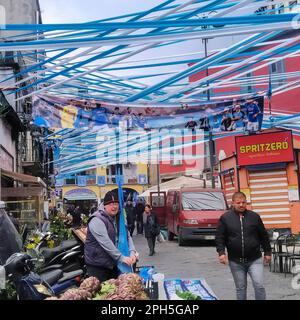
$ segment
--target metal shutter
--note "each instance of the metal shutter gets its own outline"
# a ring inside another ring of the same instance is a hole
[[[227,204],[230,206],[232,202],[232,196],[236,190],[235,181],[234,172],[232,172],[223,176],[224,180],[224,185],[225,197],[227,201]]]
[[[249,175],[250,190],[252,210],[260,214],[263,221],[267,228],[290,228],[291,219],[290,215],[287,174],[285,170],[279,169],[280,170],[264,171],[266,172],[256,171],[256,172],[250,170]]]

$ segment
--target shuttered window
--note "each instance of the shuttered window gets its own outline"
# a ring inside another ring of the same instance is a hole
[[[264,223],[267,228],[290,228],[291,224],[288,189],[288,184],[286,171],[282,169],[276,169],[278,170],[266,171],[265,172],[259,171],[249,171],[249,177],[251,201],[252,210],[259,213]]]

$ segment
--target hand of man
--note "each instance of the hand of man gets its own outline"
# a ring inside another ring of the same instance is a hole
[[[134,253],[130,256],[132,263],[132,264],[136,263],[137,258],[135,253]]]
[[[271,256],[269,255],[265,255],[264,258],[264,263],[267,265],[271,263]]]
[[[227,264],[227,258],[226,254],[222,254],[224,255],[219,256],[219,262],[223,264]]]
[[[123,257],[122,262],[130,266],[133,264],[132,259],[131,257]]]

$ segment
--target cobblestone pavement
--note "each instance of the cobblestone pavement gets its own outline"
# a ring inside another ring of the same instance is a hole
[[[155,266],[157,272],[165,273],[165,278],[204,278],[219,299],[224,300],[235,300],[235,289],[233,280],[228,266],[221,265],[218,261],[215,247],[213,242],[192,242],[183,247],[179,247],[176,240],[172,241],[166,241],[162,243],[157,243],[156,248],[157,253],[153,256],[148,256],[149,251],[145,237],[141,235],[134,235],[133,238],[136,248],[141,256],[138,265],[143,266],[147,266],[151,265]],[[289,275],[285,278],[283,274],[271,273],[266,265],[264,275],[266,292],[268,300],[300,300],[300,290],[294,290],[291,286],[292,277]],[[254,294],[251,279],[248,277],[248,299],[253,300]]]

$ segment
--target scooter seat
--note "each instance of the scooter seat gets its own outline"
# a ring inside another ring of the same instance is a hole
[[[62,250],[66,251],[70,249],[71,249],[79,244],[78,241],[74,240],[66,240],[62,242],[59,247],[61,247]]]
[[[63,252],[63,251],[59,245],[58,247],[52,248],[51,249],[47,248],[42,248],[40,251],[44,258],[45,258],[45,262],[46,262],[50,260],[62,252]]]
[[[80,269],[75,271],[69,272],[65,272],[63,273],[63,277],[58,280],[58,283],[61,283],[68,280],[73,279],[78,276],[82,275],[83,274],[83,270]]]
[[[51,286],[56,283],[57,283],[59,279],[63,276],[63,271],[59,269],[51,271],[50,271],[40,275],[41,278]]]
[[[75,240],[65,240],[58,246],[50,249],[48,248],[43,248],[40,250],[41,254],[45,257],[45,262],[51,261],[50,260],[59,254],[72,248],[78,245],[78,242]]]

